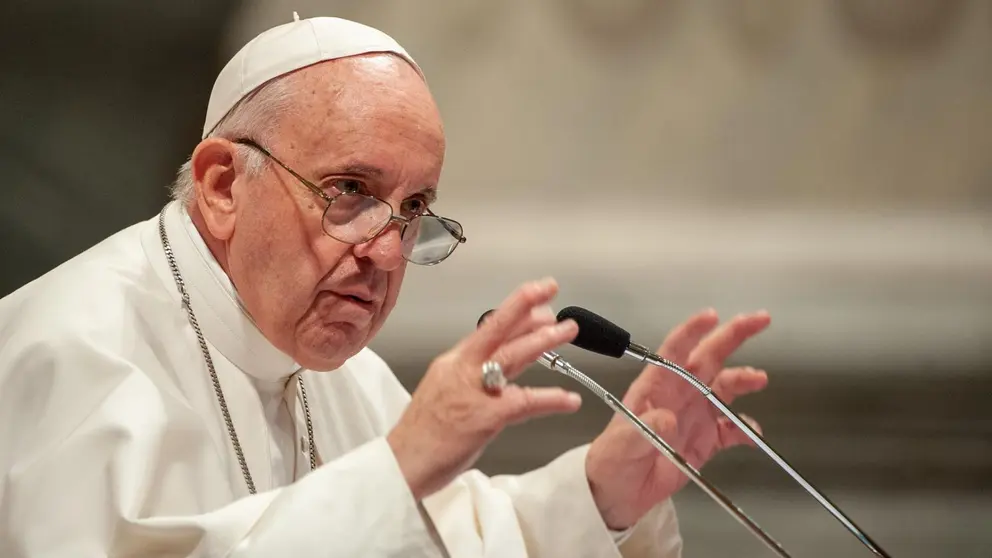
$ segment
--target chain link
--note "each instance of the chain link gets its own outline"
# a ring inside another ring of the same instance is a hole
[[[249,493],[255,495],[256,489],[249,469],[231,416],[205,339],[191,306],[190,297],[180,272],[170,243],[165,228],[165,213],[168,205],[160,212],[158,221],[160,238],[171,271],[182,299],[182,306],[186,311],[190,323],[196,335],[203,356],[206,363],[220,408],[223,415],[230,439],[240,465]],[[310,411],[308,405],[302,374],[298,374],[298,380],[305,417],[308,436],[310,468],[312,472],[316,467],[315,447]]]

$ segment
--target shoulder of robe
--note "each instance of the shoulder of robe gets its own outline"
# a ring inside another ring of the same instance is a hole
[[[137,341],[152,324],[159,329],[165,320],[181,323],[180,307],[152,267],[141,243],[142,229],[152,224],[147,220],[122,230],[22,287],[0,300],[0,337],[4,342],[0,347],[0,362],[8,349],[31,345],[74,343],[81,340],[113,350],[125,349]]]
[[[95,408],[117,385],[141,373],[135,362],[150,362],[149,354],[156,351],[155,340],[167,337],[182,324],[178,307],[152,268],[140,242],[141,228],[150,222],[144,222],[124,229],[0,300],[0,410],[10,403],[24,415],[32,415],[34,410],[61,408],[61,413],[86,412],[86,407]]]

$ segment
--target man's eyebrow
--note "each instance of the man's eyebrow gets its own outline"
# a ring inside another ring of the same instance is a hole
[[[349,163],[337,169],[334,174],[347,174],[372,178],[377,179],[381,179],[386,174],[384,170],[378,167],[360,163]],[[427,198],[427,204],[432,204],[436,202],[438,197],[437,190],[434,186],[426,186],[413,195],[422,195]]]
[[[438,197],[437,189],[433,187],[427,187],[422,189],[419,193],[425,197],[428,205],[433,204],[437,201]]]
[[[349,174],[373,177],[374,178],[381,178],[385,173],[382,169],[373,166],[357,163],[350,163],[352,164],[347,164],[339,169],[338,172],[342,174]]]

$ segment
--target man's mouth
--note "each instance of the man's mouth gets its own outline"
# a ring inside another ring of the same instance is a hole
[[[340,296],[357,302],[364,303],[371,303],[375,302],[376,298],[371,293],[359,291],[352,291],[348,292],[336,292]]]
[[[369,290],[344,290],[326,291],[343,300],[350,301],[366,308],[373,308],[377,305],[378,297],[374,296]]]

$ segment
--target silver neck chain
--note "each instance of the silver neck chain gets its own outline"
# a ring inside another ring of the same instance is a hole
[[[160,212],[158,221],[160,238],[170,268],[182,300],[182,306],[186,311],[190,323],[197,337],[199,345],[211,378],[219,405],[223,415],[231,442],[238,459],[249,493],[255,495],[256,489],[241,446],[211,357],[203,334],[190,304],[190,298],[183,279],[181,275],[170,243],[165,228],[165,217],[167,206]],[[302,374],[299,374],[298,381],[302,404],[304,412],[308,437],[310,468],[312,472],[316,467],[316,460],[313,430],[306,392]]]

